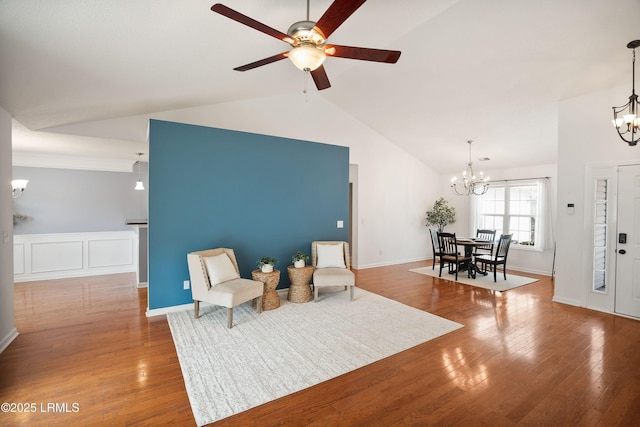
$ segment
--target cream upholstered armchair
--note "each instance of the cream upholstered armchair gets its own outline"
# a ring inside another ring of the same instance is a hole
[[[233,320],[233,307],[251,300],[256,300],[257,311],[261,313],[263,290],[264,286],[262,282],[241,278],[233,249],[223,248],[218,248],[194,252],[187,254],[188,267],[191,280],[192,297],[194,301],[194,317],[199,318],[199,301],[227,307],[227,327],[231,329]]]
[[[314,241],[312,244],[312,264],[315,268],[313,273],[314,301],[317,302],[319,288],[343,286],[350,289],[350,300],[354,300],[355,276],[351,269],[351,265],[349,251],[349,243],[341,241]]]

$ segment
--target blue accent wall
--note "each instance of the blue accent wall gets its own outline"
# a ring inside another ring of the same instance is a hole
[[[186,257],[187,252],[219,247],[234,248],[242,277],[250,278],[259,257],[270,256],[279,260],[275,268],[281,271],[280,289],[288,287],[287,266],[292,264],[291,257],[297,250],[310,254],[312,240],[348,240],[348,208],[349,148],[303,141],[206,127],[151,120],[149,130],[149,309],[157,309],[192,302],[191,291],[183,289],[183,281],[189,279]],[[344,229],[336,228],[336,220],[344,220]]]

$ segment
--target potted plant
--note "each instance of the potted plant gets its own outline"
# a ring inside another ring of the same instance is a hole
[[[273,272],[274,266],[274,264],[278,262],[277,260],[271,257],[262,257],[257,261],[258,268],[260,268],[262,272],[267,273]]]
[[[295,268],[301,268],[305,267],[305,263],[310,261],[308,260],[310,260],[309,256],[299,251],[292,257],[292,259]]]
[[[430,226],[434,225],[438,227],[439,231],[443,231],[446,225],[456,222],[455,215],[455,207],[449,206],[448,201],[441,197],[435,202],[432,210],[426,212],[426,226]]]

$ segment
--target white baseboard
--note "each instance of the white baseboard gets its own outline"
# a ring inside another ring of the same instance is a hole
[[[353,269],[357,270],[373,268],[380,267],[395,265],[403,264],[412,262],[425,261],[431,261],[431,259],[420,257],[422,258],[417,258],[401,260],[390,261],[381,263],[366,264],[358,265],[352,265]]]
[[[2,353],[15,339],[19,334],[16,328],[12,328],[14,329],[8,333],[10,334],[8,334],[0,340],[0,353]]]
[[[546,271],[538,270],[523,268],[518,266],[514,266],[508,265],[507,268],[508,270],[519,271],[517,272],[536,274],[541,275],[550,276],[552,275],[551,271]]]
[[[167,313],[185,311],[190,309],[193,310],[194,308],[194,302],[185,304],[154,309],[147,309],[146,313],[145,313],[147,317],[151,317],[163,315],[166,315]],[[204,302],[200,302],[201,306],[203,306]]]
[[[574,306],[579,307],[584,307],[584,305],[578,300],[573,299],[569,298],[554,296],[552,299],[553,302],[557,302],[560,303]]]

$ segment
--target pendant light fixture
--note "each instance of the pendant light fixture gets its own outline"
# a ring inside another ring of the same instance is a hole
[[[471,158],[471,148],[472,140],[468,140],[469,148],[469,160],[465,171],[463,171],[461,180],[454,176],[451,180],[451,187],[454,193],[458,195],[470,196],[471,195],[481,195],[487,193],[489,186],[489,177],[484,177],[482,170],[478,178],[474,173]]]
[[[29,181],[24,179],[17,179],[11,181],[12,187],[12,197],[14,198],[18,198],[22,196],[26,188]]]
[[[141,178],[141,172],[140,167],[141,169],[140,161],[141,163],[141,157],[144,153],[138,152],[140,153],[135,153],[139,156],[139,160],[136,162],[138,167],[138,181],[137,181],[135,186],[135,190],[144,190],[144,186],[142,181]]]
[[[633,49],[632,60],[632,93],[627,104],[620,107],[612,107],[614,116],[613,123],[620,137],[631,146],[636,146],[640,137],[640,109],[638,101],[638,97],[635,91],[635,49],[640,46],[640,40],[635,40],[627,43],[627,48]]]

